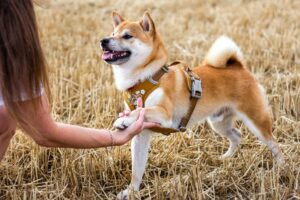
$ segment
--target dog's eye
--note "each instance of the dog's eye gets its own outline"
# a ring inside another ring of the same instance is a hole
[[[124,34],[122,38],[127,40],[128,39],[132,38],[134,36],[128,35],[130,34],[125,34],[125,36]]]

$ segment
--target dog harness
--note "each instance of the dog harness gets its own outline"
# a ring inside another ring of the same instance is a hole
[[[186,64],[179,61],[175,61],[169,65],[164,65],[155,75],[150,78],[146,79],[145,81],[141,82],[126,90],[123,94],[124,99],[131,111],[137,109],[137,99],[141,97],[144,103],[148,97],[153,91],[159,87],[159,81],[162,76],[166,73],[168,73],[169,67],[174,65],[183,64],[185,73],[186,79],[191,96],[190,97],[190,104],[188,112],[185,117],[182,118],[180,123],[177,129],[171,128],[161,128],[163,127],[155,128],[151,128],[152,131],[161,133],[165,135],[169,135],[171,133],[180,132],[184,132],[194,110],[198,99],[201,98],[202,92],[202,87],[201,80],[191,70]]]

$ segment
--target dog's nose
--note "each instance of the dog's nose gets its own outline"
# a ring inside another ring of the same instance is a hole
[[[105,38],[100,41],[101,47],[106,47],[110,41],[110,39],[109,38]]]

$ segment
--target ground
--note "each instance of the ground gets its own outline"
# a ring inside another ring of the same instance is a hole
[[[74,1],[68,0],[42,2],[36,9],[42,43],[49,66],[49,73],[53,98],[53,115],[58,121],[96,128],[111,128],[117,113],[122,110],[121,95],[114,87],[111,68],[100,59],[99,40],[112,31],[111,12],[117,10],[128,19],[139,20],[146,9],[150,12],[167,47],[170,57],[169,62],[178,59],[187,61],[193,67],[202,61],[209,47],[218,36],[225,34],[233,38],[243,51],[248,68],[265,88],[273,115],[273,133],[285,155],[286,163],[283,167],[278,167],[269,150],[256,139],[241,122],[236,123],[242,131],[243,140],[235,155],[228,160],[220,160],[219,156],[226,151],[229,142],[216,134],[205,124],[194,127],[191,137],[184,133],[172,135],[168,137],[158,134],[154,135],[149,160],[139,196],[144,199],[300,199],[300,194],[300,23],[300,1],[294,0],[275,1],[271,0],[251,1],[245,0],[229,1],[206,0],[180,1],[139,1],[121,0],[117,1],[83,0]],[[129,145],[114,148],[86,150],[52,149],[39,147],[19,130],[12,142],[4,159],[0,164],[0,199],[115,199],[117,193],[126,187],[130,180],[131,162]]]

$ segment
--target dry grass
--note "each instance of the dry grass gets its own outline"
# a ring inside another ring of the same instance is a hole
[[[166,137],[158,134],[153,137],[152,147],[140,194],[141,198],[165,199],[300,199],[300,45],[300,1],[295,0],[277,1],[268,0],[256,1],[239,0],[235,1],[226,0],[221,2],[216,0],[202,1],[140,1],[133,2],[129,0],[112,1],[84,0],[79,1],[61,0],[46,9],[37,8],[42,40],[49,64],[53,97],[53,113],[55,118],[60,121],[92,127],[105,128],[110,127],[118,111],[122,110],[121,97],[114,87],[110,67],[102,62],[100,58],[99,39],[108,34],[112,29],[109,12],[116,9],[130,19],[138,19],[146,8],[150,11],[167,46],[170,54],[170,61],[177,59],[187,60],[193,67],[202,60],[212,42],[221,34],[228,34],[240,45],[245,55],[249,68],[266,89],[273,113],[274,121],[273,132],[285,154],[286,164],[282,169],[277,166],[268,149],[259,143],[243,124],[236,124],[243,132],[243,139],[239,149],[232,159],[224,160],[217,159],[228,148],[228,142],[214,133],[206,124],[195,127],[192,138],[183,133]],[[39,147],[23,134],[18,133],[11,144],[5,158],[0,164],[0,199],[114,199],[117,192],[123,189],[130,182],[131,164],[129,145],[108,150],[104,149],[84,150],[58,149],[49,149]]]

